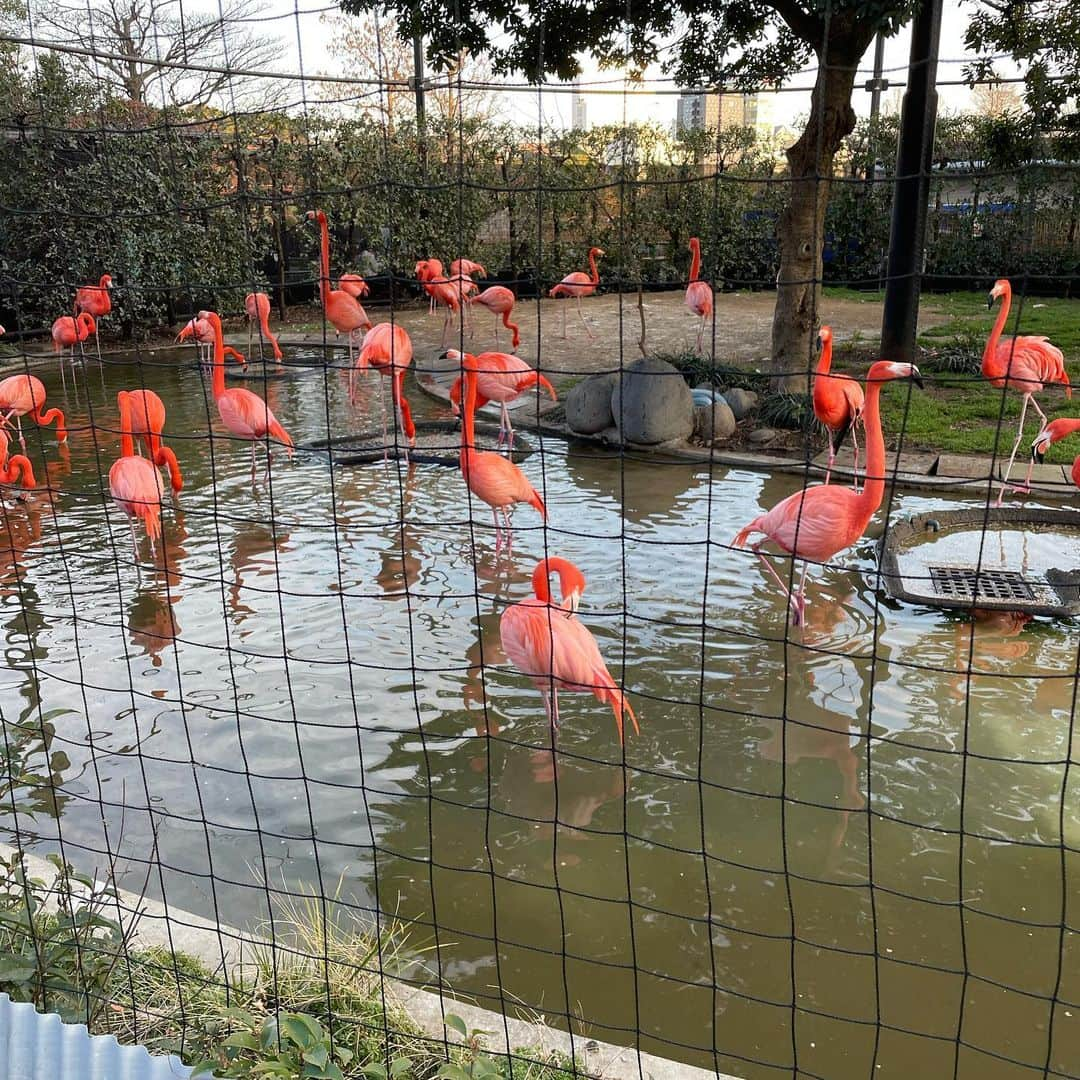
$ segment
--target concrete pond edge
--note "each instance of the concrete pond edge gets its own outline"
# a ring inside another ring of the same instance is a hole
[[[385,975],[381,980],[389,1001],[402,1007],[430,1039],[458,1041],[443,1025],[447,1013],[459,1015],[469,1028],[486,1031],[486,1049],[495,1055],[504,1055],[525,1047],[574,1058],[578,1065],[578,1075],[616,1080],[739,1080],[733,1076],[683,1064],[628,1047],[604,1043],[585,1035],[571,1034],[534,1019],[525,1019],[478,1006],[449,992],[422,988]],[[269,948],[269,943],[259,937],[116,886],[117,901],[108,910],[121,923],[129,946],[156,947],[193,956],[214,972],[244,968],[244,948]],[[44,858],[6,843],[0,843],[0,857],[9,858],[21,850],[27,875],[51,883],[58,873],[54,865]]]

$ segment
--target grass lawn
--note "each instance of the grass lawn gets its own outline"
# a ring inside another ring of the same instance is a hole
[[[1020,413],[1020,395],[991,387],[978,373],[982,350],[993,323],[994,313],[987,310],[985,293],[957,292],[946,294],[923,294],[924,308],[949,316],[945,323],[927,329],[919,338],[920,356],[918,362],[926,383],[925,392],[914,389],[910,396],[893,390],[883,396],[883,422],[891,444],[902,429],[905,449],[961,453],[993,453],[1009,455]],[[1067,367],[1074,380],[1080,380],[1080,300],[1030,297],[1021,305],[1016,299],[1005,331],[1046,336],[1064,352]],[[861,374],[874,356],[874,345],[857,341],[846,347],[837,346],[836,369]],[[1062,416],[1080,416],[1080,401],[1069,401],[1060,387],[1040,393],[1038,401],[1050,419]],[[1080,451],[1080,439],[1054,446],[1046,458],[1052,462],[1071,462]],[[1025,427],[1027,434],[1017,457],[1023,460],[1038,427],[1038,415],[1029,407]],[[827,294],[880,303],[883,294],[829,289]],[[1017,311],[1023,315],[1017,326]]]

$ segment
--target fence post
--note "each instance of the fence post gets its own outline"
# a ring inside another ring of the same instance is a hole
[[[937,104],[936,79],[943,0],[923,0],[913,22],[907,88],[903,101],[895,174],[894,193],[881,340],[881,356],[892,361],[912,362],[914,358],[925,241],[925,234]]]

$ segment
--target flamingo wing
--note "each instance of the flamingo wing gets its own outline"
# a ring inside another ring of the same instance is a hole
[[[468,487],[476,496],[495,508],[508,507],[518,503],[528,503],[540,511],[542,516],[546,516],[546,510],[540,497],[519,467],[499,454],[487,452],[470,451],[462,460],[462,471]]]
[[[698,316],[707,317],[711,316],[713,309],[713,291],[707,282],[695,281],[690,284],[686,290],[685,305]]]
[[[824,562],[851,544],[859,534],[858,529],[851,535],[857,514],[858,497],[853,490],[835,485],[819,485],[794,492],[745,528],[736,539],[736,546],[745,541],[747,535],[755,532],[764,534],[785,552],[815,561]]]

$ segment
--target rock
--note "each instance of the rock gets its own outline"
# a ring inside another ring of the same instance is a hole
[[[749,443],[755,445],[763,445],[775,440],[780,434],[778,430],[766,427],[754,430],[747,437]]]
[[[654,358],[640,358],[627,366],[620,382],[616,384],[611,396],[611,412],[621,430],[623,442],[648,445],[686,439],[694,429],[693,400],[691,390],[677,369],[665,361]]]
[[[758,406],[758,395],[754,392],[738,388],[734,388],[725,392],[723,396],[725,400],[730,407],[736,421],[742,420]]]
[[[573,387],[566,395],[563,402],[567,425],[572,431],[582,434],[596,434],[614,425],[611,403],[617,377],[615,373],[603,373],[590,376]]]
[[[730,407],[722,398],[718,398],[713,405],[697,406],[694,411],[694,430],[697,437],[704,442],[709,442],[728,439],[733,435],[736,429],[736,420]]]

